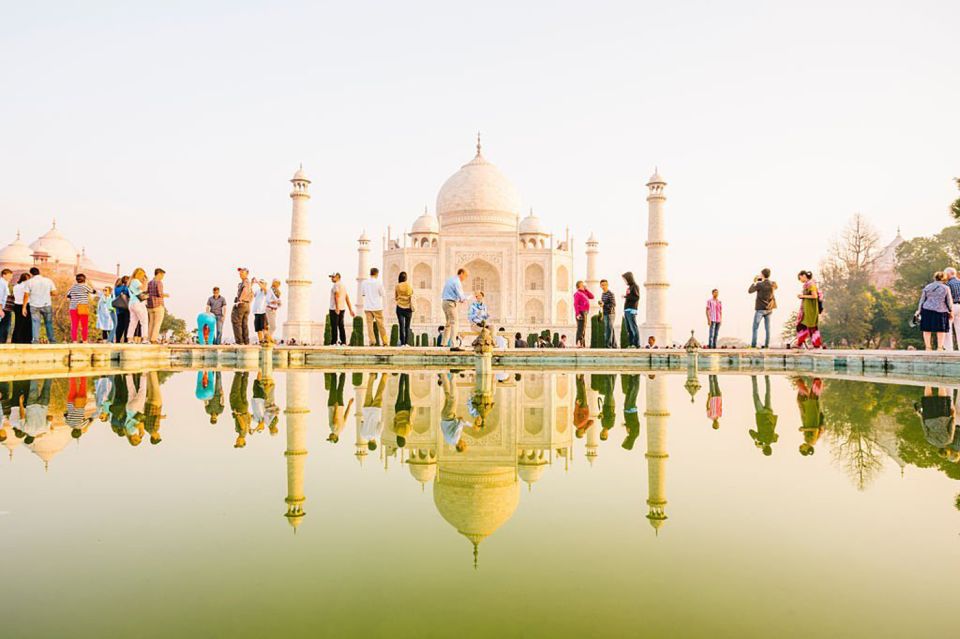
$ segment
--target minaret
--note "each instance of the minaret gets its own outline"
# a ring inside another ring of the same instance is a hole
[[[361,433],[363,421],[363,406],[365,394],[365,389],[364,382],[371,383],[366,379],[367,375],[361,374],[361,379],[360,383],[354,386],[355,397],[354,402],[355,428],[356,433],[355,444],[355,456],[362,467],[365,458],[368,454],[368,442],[361,438]]]
[[[307,203],[310,198],[308,190],[310,181],[306,176],[301,165],[291,180],[293,186],[290,196],[292,200],[292,209],[291,230],[289,240],[289,267],[287,283],[288,289],[287,320],[283,328],[284,339],[288,341],[294,338],[299,344],[310,343],[312,339],[312,327],[313,323],[310,319],[311,301],[311,286],[309,260],[310,241],[308,231]]]
[[[285,453],[287,469],[287,480],[288,492],[285,501],[287,508],[285,516],[295,533],[305,514],[303,508],[304,498],[304,470],[307,452],[306,446],[309,385],[309,373],[292,371],[286,375],[286,415],[287,443]]]
[[[665,489],[666,462],[668,457],[666,450],[667,421],[670,415],[668,408],[665,376],[661,374],[646,380],[646,409],[644,414],[647,428],[647,449],[645,455],[648,467],[648,501],[649,511],[647,517],[652,527],[658,532],[666,520],[665,507],[667,503]]]
[[[644,342],[650,335],[654,336],[658,345],[667,346],[671,343],[671,328],[667,320],[667,305],[666,300],[669,284],[666,271],[666,256],[668,244],[666,240],[664,224],[664,204],[666,200],[664,193],[666,183],[656,170],[648,182],[648,237],[645,245],[647,249],[647,272],[644,284],[646,296],[646,311],[645,320],[641,328],[641,335]]]
[[[369,275],[369,264],[370,240],[364,230],[358,240],[358,264],[357,287],[357,293],[354,305],[358,315],[362,314],[363,306],[363,300],[360,293],[363,281],[367,279]]]
[[[599,251],[599,243],[592,232],[586,242],[586,279],[584,283],[587,288],[595,297],[598,301],[600,296],[599,279],[597,268],[597,258]]]

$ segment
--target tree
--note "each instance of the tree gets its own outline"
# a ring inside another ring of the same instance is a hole
[[[890,344],[896,341],[900,335],[900,317],[897,299],[892,291],[885,289],[879,291],[871,287],[870,294],[872,302],[868,347],[877,348],[885,344]]]
[[[829,268],[836,275],[842,277],[852,277],[869,273],[880,253],[881,249],[877,232],[865,217],[858,213],[853,216],[839,236],[833,240],[824,264],[825,269]]]
[[[172,341],[177,342],[182,342],[186,341],[189,335],[186,327],[186,323],[183,319],[178,318],[167,310],[161,323],[160,332],[163,334],[170,330],[172,337]]]
[[[960,223],[960,197],[951,204],[950,208],[950,212],[953,217]],[[960,178],[953,178],[958,187],[960,190]]]

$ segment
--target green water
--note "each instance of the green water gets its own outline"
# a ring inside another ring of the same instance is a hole
[[[952,608],[960,565],[959,438],[952,414],[955,390],[783,376],[701,375],[694,385],[683,372],[630,375],[526,373],[477,378],[473,372],[397,374],[294,372],[257,380],[257,373],[190,373],[0,382],[9,461],[0,459],[0,631],[3,637],[504,636],[900,637],[956,634]]]

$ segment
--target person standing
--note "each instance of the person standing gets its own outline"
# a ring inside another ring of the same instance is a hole
[[[29,307],[33,325],[33,343],[39,343],[41,322],[43,319],[47,342],[52,344],[56,342],[53,325],[52,295],[56,294],[57,290],[52,280],[42,275],[37,267],[31,267],[30,272],[31,276],[27,284],[24,305]]]
[[[112,343],[115,339],[116,319],[115,310],[113,306],[113,288],[110,286],[105,286],[98,297],[97,306],[97,326],[101,332],[100,342]]]
[[[66,295],[68,299],[71,328],[71,343],[78,343],[78,327],[81,337],[80,342],[84,343],[88,341],[90,306],[90,296],[92,289],[86,282],[86,276],[79,272],[75,277],[76,282],[68,291]]]
[[[576,290],[573,297],[573,302],[577,328],[576,331],[576,347],[581,348],[586,348],[585,337],[585,332],[587,321],[589,320],[590,300],[594,300],[594,294],[587,288],[582,280],[576,282]]]
[[[378,277],[380,270],[374,267],[370,269],[370,277],[362,282],[360,290],[361,300],[366,324],[368,341],[370,346],[378,345],[385,346],[389,344],[384,326],[383,315],[383,306],[384,290],[381,282]]]
[[[443,335],[447,345],[453,351],[459,351],[463,350],[457,345],[458,335],[458,306],[466,301],[463,289],[463,283],[468,277],[468,270],[460,268],[455,276],[448,278],[443,288],[441,297],[442,301],[442,309],[444,313],[445,323]]]
[[[13,294],[14,300],[13,304],[14,324],[12,343],[17,344],[28,344],[32,342],[32,320],[28,319],[30,315],[30,310],[27,301],[27,285],[30,278],[29,273],[21,273],[18,279],[18,283],[13,287]]]
[[[771,272],[769,268],[764,268],[759,276],[755,277],[748,290],[749,294],[755,294],[755,311],[752,328],[751,348],[756,348],[759,324],[763,319],[765,334],[765,340],[763,348],[769,348],[770,340],[770,320],[772,312],[776,307],[775,292],[777,288],[776,282],[770,280]]]
[[[382,428],[382,403],[387,377],[386,373],[379,373],[379,383],[377,383],[378,373],[371,373],[366,389],[362,408],[359,438],[365,441],[369,450],[374,451],[377,447],[377,440],[380,436]]]
[[[129,326],[130,320],[129,303],[130,299],[129,282],[129,276],[123,276],[116,281],[113,293],[113,300],[112,305],[116,312],[117,322],[116,321],[115,341],[118,343],[123,343],[127,341],[126,333]]]
[[[637,321],[638,306],[640,297],[639,287],[636,282],[633,273],[628,271],[623,274],[622,276],[627,288],[624,298],[624,321],[626,325],[628,338],[630,343],[624,347],[636,348],[640,348],[640,336]]]
[[[138,343],[143,343],[143,334],[147,331],[148,319],[148,312],[145,302],[148,298],[146,273],[143,268],[137,267],[129,278],[129,302],[130,320],[127,330],[127,342]],[[140,335],[136,334],[139,328]]]
[[[960,350],[960,278],[958,278],[957,270],[953,267],[944,268],[946,283],[951,292],[950,303],[953,315],[946,342],[946,350]],[[0,343],[2,343],[2,334],[0,334]],[[956,347],[954,344],[954,338],[956,338]]]
[[[0,273],[0,344],[5,344],[10,333],[10,329],[13,319],[13,308],[14,300],[11,288],[13,273],[11,269],[4,268]]]
[[[708,348],[713,349],[717,348],[718,335],[722,319],[722,303],[719,299],[719,294],[718,289],[713,289],[711,296],[706,303],[706,317],[708,325]]]
[[[249,278],[249,270],[243,266],[237,269],[240,280],[232,309],[231,318],[235,343],[239,345],[249,344],[249,326],[250,304],[253,298],[253,290]]]
[[[720,420],[723,414],[723,399],[717,375],[708,375],[708,392],[706,406],[706,413],[707,417],[711,422],[711,427],[715,430],[720,429]]]
[[[214,316],[215,322],[215,335],[213,338],[213,344],[218,345],[222,343],[222,336],[225,312],[226,299],[220,293],[219,287],[212,288],[212,294],[208,299],[206,303],[206,312]]]
[[[275,342],[276,338],[276,332],[279,326],[278,319],[278,313],[279,309],[282,305],[281,294],[281,281],[276,278],[272,280],[271,285],[267,293],[267,298],[266,302],[267,308],[267,334],[271,343]]]
[[[154,272],[154,277],[147,286],[147,298],[146,305],[148,316],[148,341],[151,343],[159,343],[161,328],[165,314],[165,307],[164,298],[169,297],[164,291],[163,280],[165,276],[165,271],[161,268],[156,268]]]
[[[819,290],[811,271],[800,271],[797,276],[803,287],[798,297],[801,301],[801,306],[797,319],[797,334],[795,347],[800,349],[809,337],[814,348],[822,348],[822,342],[819,330],[819,323],[820,305]]]
[[[344,318],[345,314],[348,310],[352,318],[356,316],[345,286],[341,282],[341,276],[339,272],[329,275],[332,284],[330,295],[329,316],[331,328],[330,333],[331,345],[347,346]]]
[[[267,285],[265,280],[261,280],[253,279],[253,285],[254,295],[251,307],[251,310],[254,316],[254,328],[257,335],[258,343],[262,345],[270,341],[266,315],[267,309]]]
[[[612,291],[609,290],[609,285],[608,280],[604,279],[600,281],[600,285],[602,292],[599,304],[602,307],[604,327],[604,341],[606,348],[616,348],[615,329],[614,325],[616,309],[616,298]]]
[[[778,441],[779,437],[776,431],[778,416],[772,411],[770,381],[769,376],[764,376],[765,389],[764,400],[760,400],[757,376],[751,376],[755,414],[756,430],[749,430],[749,434],[756,447],[761,449],[763,455],[768,456],[772,455],[772,445]]]
[[[409,346],[410,327],[413,311],[412,301],[413,289],[406,272],[403,271],[399,273],[397,285],[395,287],[395,292],[396,314],[398,319],[399,331],[399,343],[401,347]]]
[[[920,325],[926,350],[932,350],[932,335],[937,334],[937,350],[946,350],[946,344],[950,337],[950,325],[954,318],[951,301],[951,290],[944,282],[945,278],[944,273],[939,271],[934,274],[934,279],[923,288],[918,305],[918,312],[920,316]]]
[[[325,373],[325,382],[329,388],[328,405],[328,424],[332,433],[328,436],[327,442],[338,443],[340,434],[345,426],[349,414],[354,401],[352,397],[346,405],[344,405],[343,393],[345,382],[345,373]]]

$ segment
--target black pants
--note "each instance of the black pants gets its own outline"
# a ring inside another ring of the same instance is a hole
[[[347,345],[344,322],[345,310],[338,311],[329,310],[329,319],[331,327],[330,334],[331,344],[336,345]]]
[[[10,310],[4,314],[3,318],[0,321],[0,344],[6,344],[8,336],[10,332],[10,328],[12,324],[13,316],[13,309],[11,305]]]
[[[412,315],[412,308],[403,308],[397,307],[396,311],[399,327],[399,341],[400,345],[407,345]]]
[[[23,314],[24,305],[20,304],[14,304],[14,326],[12,342],[18,344],[28,344],[32,342],[32,320],[29,305],[26,306],[26,318]]]
[[[115,335],[115,343],[122,343],[127,341],[126,336],[130,321],[130,313],[128,308],[117,308],[117,325]]]
[[[584,313],[577,315],[576,320],[577,325],[576,332],[576,344],[579,346],[585,346],[585,326],[588,314]]]

